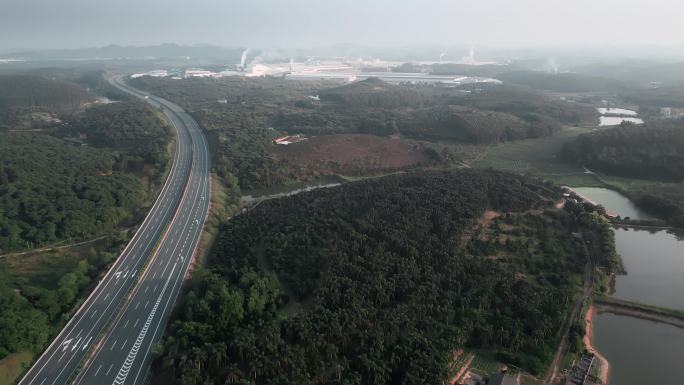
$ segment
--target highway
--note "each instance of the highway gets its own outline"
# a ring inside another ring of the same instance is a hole
[[[209,156],[206,141],[197,123],[178,106],[161,98],[141,92],[125,84],[119,76],[110,80],[118,88],[144,100],[162,110],[173,126],[176,134],[176,150],[169,175],[155,203],[134,236],[108,272],[59,334],[21,380],[19,385],[98,384],[138,384],[143,382],[149,364],[151,347],[160,339],[190,262],[195,251],[208,213],[210,197]]]

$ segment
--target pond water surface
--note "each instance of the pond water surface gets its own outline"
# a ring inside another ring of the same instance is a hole
[[[684,357],[684,330],[670,325],[629,317],[605,313],[595,315],[593,323],[593,344],[611,364],[611,374],[610,383],[614,385],[683,385],[684,381],[680,370]]]
[[[628,198],[616,191],[610,189],[598,187],[579,187],[571,189],[583,197],[588,199],[594,203],[602,205],[609,213],[623,217],[628,217],[634,219],[650,219],[654,218],[644,211],[640,209]]]
[[[684,329],[669,325],[640,319],[607,313],[599,313],[593,319],[593,344],[611,363],[611,385],[640,385],[649,384],[680,385],[684,384],[680,370],[684,357]],[[628,274],[616,276],[614,297],[655,305],[684,310],[684,237],[664,230],[651,231],[619,228],[615,230],[616,247]],[[601,188],[574,188],[578,193],[618,215],[638,219],[646,219],[651,217],[638,208],[626,197],[612,190]]]

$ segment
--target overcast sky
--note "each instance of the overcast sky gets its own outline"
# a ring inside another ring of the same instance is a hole
[[[0,49],[71,48],[116,44],[129,45],[147,45],[168,42],[184,44],[207,43],[225,46],[300,47],[346,43],[380,46],[397,46],[413,44],[515,46],[609,44],[622,45],[668,45],[684,43],[684,3],[676,0],[346,0],[190,0],[0,0]]]

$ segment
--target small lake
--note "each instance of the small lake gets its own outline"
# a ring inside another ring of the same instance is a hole
[[[621,229],[615,229],[616,247],[622,259],[627,275],[620,275],[616,277],[614,297],[660,306],[680,309],[684,309],[684,239],[670,232],[662,230],[654,232],[636,229]]]
[[[606,313],[595,315],[593,323],[593,344],[610,363],[612,368],[611,373],[610,383],[616,385],[646,385],[650,384],[667,385],[683,385],[684,381],[680,370],[684,356],[684,329],[669,325],[640,319]]]
[[[652,219],[653,217],[637,207],[632,201],[618,192],[610,189],[597,187],[580,187],[576,188],[572,188],[573,191],[595,203],[603,206],[606,210],[612,214],[618,215],[622,217],[628,217],[634,219]]]
[[[608,116],[601,116],[599,126],[612,126],[621,124],[623,122],[630,122],[636,124],[642,124],[644,123],[642,119],[635,117],[630,117]]]
[[[637,112],[633,110],[626,109],[620,108],[597,108],[598,112],[603,115],[610,114],[614,115],[629,116],[635,117],[637,116]]]
[[[605,313],[594,316],[593,344],[608,360],[612,366],[610,383],[617,385],[632,385],[653,384],[676,385],[684,384],[680,373],[681,361],[684,356],[684,329],[669,325],[626,316]],[[622,258],[627,274],[616,276],[614,297],[665,307],[684,309],[684,237],[664,230],[651,231],[619,228],[615,230],[616,249]],[[651,217],[639,209],[626,197],[612,190],[601,188],[574,188],[578,193],[605,207],[610,211],[625,217],[644,219]]]

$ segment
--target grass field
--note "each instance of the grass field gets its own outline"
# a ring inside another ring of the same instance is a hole
[[[57,283],[62,276],[74,270],[79,262],[84,259],[95,261],[98,255],[105,259],[115,257],[117,250],[108,250],[114,252],[107,255],[107,249],[112,247],[106,238],[92,243],[69,248],[48,250],[44,252],[29,253],[22,255],[10,255],[0,259],[0,271],[6,272],[11,279],[26,279],[30,284],[50,289],[56,288]]]
[[[496,360],[494,356],[493,352],[484,350],[472,350],[465,353],[474,353],[474,358],[471,363],[470,370],[475,373],[482,376],[487,376],[492,373],[498,372],[504,365]]]
[[[473,164],[474,167],[485,168],[489,167],[521,173],[552,174],[582,173],[583,170],[561,161],[558,157],[564,144],[570,141],[580,134],[591,131],[592,129],[576,127],[565,127],[562,131],[553,136],[507,142],[489,147],[484,156]]]
[[[26,351],[22,351],[10,355],[0,360],[0,385],[11,385],[15,383],[19,375],[21,375],[25,369],[31,362],[33,358],[33,353]]]

